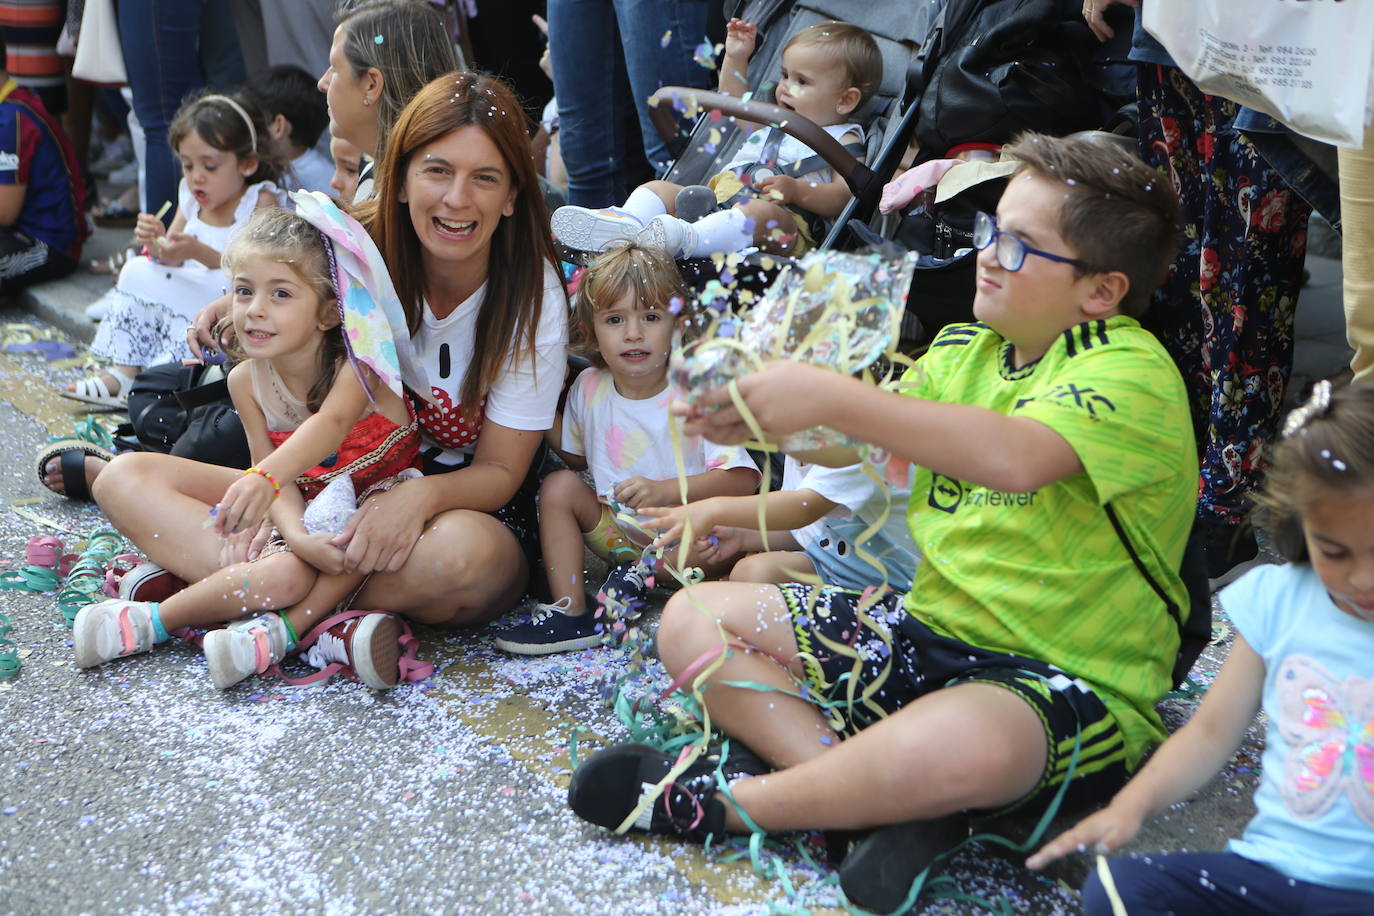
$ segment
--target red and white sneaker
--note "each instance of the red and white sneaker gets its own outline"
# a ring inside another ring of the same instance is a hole
[[[155,563],[145,562],[135,566],[118,579],[118,598],[132,601],[161,602],[185,588],[187,584],[182,580]]]
[[[358,681],[373,689],[381,690],[393,688],[403,680],[419,680],[433,672],[432,664],[415,660],[416,641],[407,624],[394,615],[379,611],[348,611],[331,617],[320,623],[301,644],[303,658],[321,672],[300,682],[309,682],[326,679],[337,673]]]

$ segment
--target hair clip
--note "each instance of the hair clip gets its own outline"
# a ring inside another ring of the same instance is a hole
[[[1292,410],[1288,415],[1283,425],[1282,436],[1286,439],[1301,430],[1314,419],[1325,415],[1329,409],[1331,400],[1332,386],[1330,380],[1324,379],[1316,382],[1308,399],[1304,404]]]
[[[384,35],[380,34],[375,35],[373,40],[376,45],[382,45],[384,42]]]

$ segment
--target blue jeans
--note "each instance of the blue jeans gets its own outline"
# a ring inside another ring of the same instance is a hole
[[[206,0],[119,0],[117,12],[122,47],[134,101],[134,110],[146,134],[147,152],[143,177],[143,198],[153,213],[167,200],[173,205],[164,218],[169,224],[175,212],[181,170],[177,159],[168,144],[168,127],[186,95],[205,84],[200,58],[201,23]]]
[[[662,85],[706,86],[715,83],[716,73],[694,62],[693,51],[705,39],[707,0],[548,0],[548,15],[555,88],[559,111],[562,155],[569,178],[569,203],[593,208],[622,203],[629,191],[624,180],[625,144],[623,93],[617,90],[627,77],[643,136],[645,154],[658,175],[663,173],[669,161],[669,152],[648,118],[646,100]]]

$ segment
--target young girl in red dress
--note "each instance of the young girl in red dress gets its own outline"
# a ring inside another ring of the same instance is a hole
[[[393,615],[373,614],[325,620],[358,589],[365,576],[343,573],[343,551],[332,542],[360,498],[416,473],[419,429],[402,385],[429,391],[411,352],[406,324],[381,258],[362,227],[319,194],[296,194],[297,214],[277,209],[259,211],[231,244],[224,259],[231,282],[233,331],[242,359],[228,375],[230,391],[248,437],[254,466],[243,472],[196,464],[175,484],[182,495],[203,504],[207,521],[223,536],[223,568],[159,603],[112,599],[82,608],[73,626],[77,665],[87,667],[151,649],[178,629],[230,624],[205,634],[204,649],[213,682],[222,689],[275,665],[314,628],[308,660],[318,667],[345,664],[369,687],[390,688],[402,677],[401,624]],[[332,518],[312,501],[331,483],[349,477],[353,491]]]

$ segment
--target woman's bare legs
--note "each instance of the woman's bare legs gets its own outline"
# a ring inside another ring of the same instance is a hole
[[[475,626],[489,621],[513,607],[525,591],[530,567],[514,535],[494,515],[474,510],[448,510],[431,520],[400,571],[373,573],[355,601],[357,608],[380,607],[425,624],[444,626]]]

